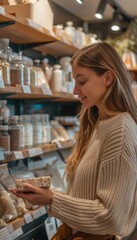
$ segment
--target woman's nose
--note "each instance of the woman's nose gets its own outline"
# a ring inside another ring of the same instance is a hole
[[[78,86],[77,88],[76,83],[73,90],[73,94],[75,95],[79,95],[79,91],[80,93]]]

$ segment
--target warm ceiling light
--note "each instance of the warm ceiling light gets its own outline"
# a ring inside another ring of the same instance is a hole
[[[80,3],[78,4],[83,4],[83,1],[85,0],[76,0],[76,2]]]
[[[103,19],[103,15],[107,2],[107,0],[100,0],[100,2],[97,10],[95,14],[95,17],[98,19]]]
[[[111,28],[112,31],[119,31],[120,29],[120,20],[119,11],[117,10],[116,9],[113,15],[113,18]]]

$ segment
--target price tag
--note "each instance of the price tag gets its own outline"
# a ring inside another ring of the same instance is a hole
[[[62,148],[63,147],[60,141],[56,141],[56,144],[58,148]]]
[[[33,218],[36,219],[40,217],[41,215],[41,214],[38,208],[37,210],[33,211],[32,214]]]
[[[0,151],[0,161],[1,161],[5,160],[3,151]]]
[[[11,233],[12,240],[14,240],[23,234],[23,231],[21,227],[17,229]]]
[[[62,226],[62,222],[58,219],[56,217],[56,222],[58,229],[61,224]]]
[[[0,88],[5,88],[4,81],[1,77],[0,80]]]
[[[0,14],[5,15],[5,11],[4,7],[1,7],[0,5]]]
[[[41,84],[40,86],[43,94],[48,95],[52,95],[52,93],[50,89],[44,84]]]
[[[15,151],[13,152],[16,159],[23,159],[24,157],[22,152],[20,151]]]
[[[53,217],[48,217],[48,219],[43,223],[45,223],[45,227],[48,239],[50,240],[54,234],[55,234],[57,229],[56,228],[55,218]]]
[[[29,213],[28,213],[24,215],[25,222],[28,223],[32,222],[33,220],[32,215]]]
[[[28,152],[30,157],[36,156],[36,153],[35,148],[31,148],[33,149],[29,149]]]
[[[26,93],[31,94],[31,91],[30,86],[26,85],[23,85],[22,88],[23,88],[23,92]]]
[[[39,211],[41,215],[41,216],[47,213],[47,211],[45,207],[41,207],[40,206]]]
[[[39,147],[35,149],[36,156],[37,155],[42,155],[43,153],[43,152],[42,148]]]
[[[10,233],[14,231],[13,225],[11,224],[7,224],[7,229],[9,233]]]

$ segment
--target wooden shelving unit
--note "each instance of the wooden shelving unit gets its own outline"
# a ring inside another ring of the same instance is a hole
[[[23,23],[23,22],[16,19],[15,17],[8,14],[4,15],[0,14],[0,22],[3,22],[14,21],[15,23],[4,28],[0,31],[0,38],[9,38],[11,42],[15,43],[16,44],[23,44],[38,43],[47,42],[47,43],[56,41],[56,39],[55,37],[51,35],[49,31],[43,28],[43,30],[38,30],[38,29],[28,25],[29,24]]]
[[[64,141],[60,141],[59,144],[53,143],[42,145],[37,147],[33,147],[28,149],[24,149],[19,151],[14,151],[9,154],[5,155],[5,160],[1,161],[0,162],[1,164],[22,159],[34,157],[41,155],[48,152],[52,152],[56,151],[60,149],[65,149],[68,148],[73,147],[74,143],[74,141],[70,139],[71,140]],[[60,148],[59,147],[60,145]]]

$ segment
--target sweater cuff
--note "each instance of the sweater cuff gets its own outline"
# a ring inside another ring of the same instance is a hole
[[[66,194],[62,192],[57,190],[53,190],[54,195],[53,199],[52,204],[49,209],[48,212],[49,215],[52,216],[56,217],[57,218],[59,217],[59,213],[62,199],[62,196]]]

